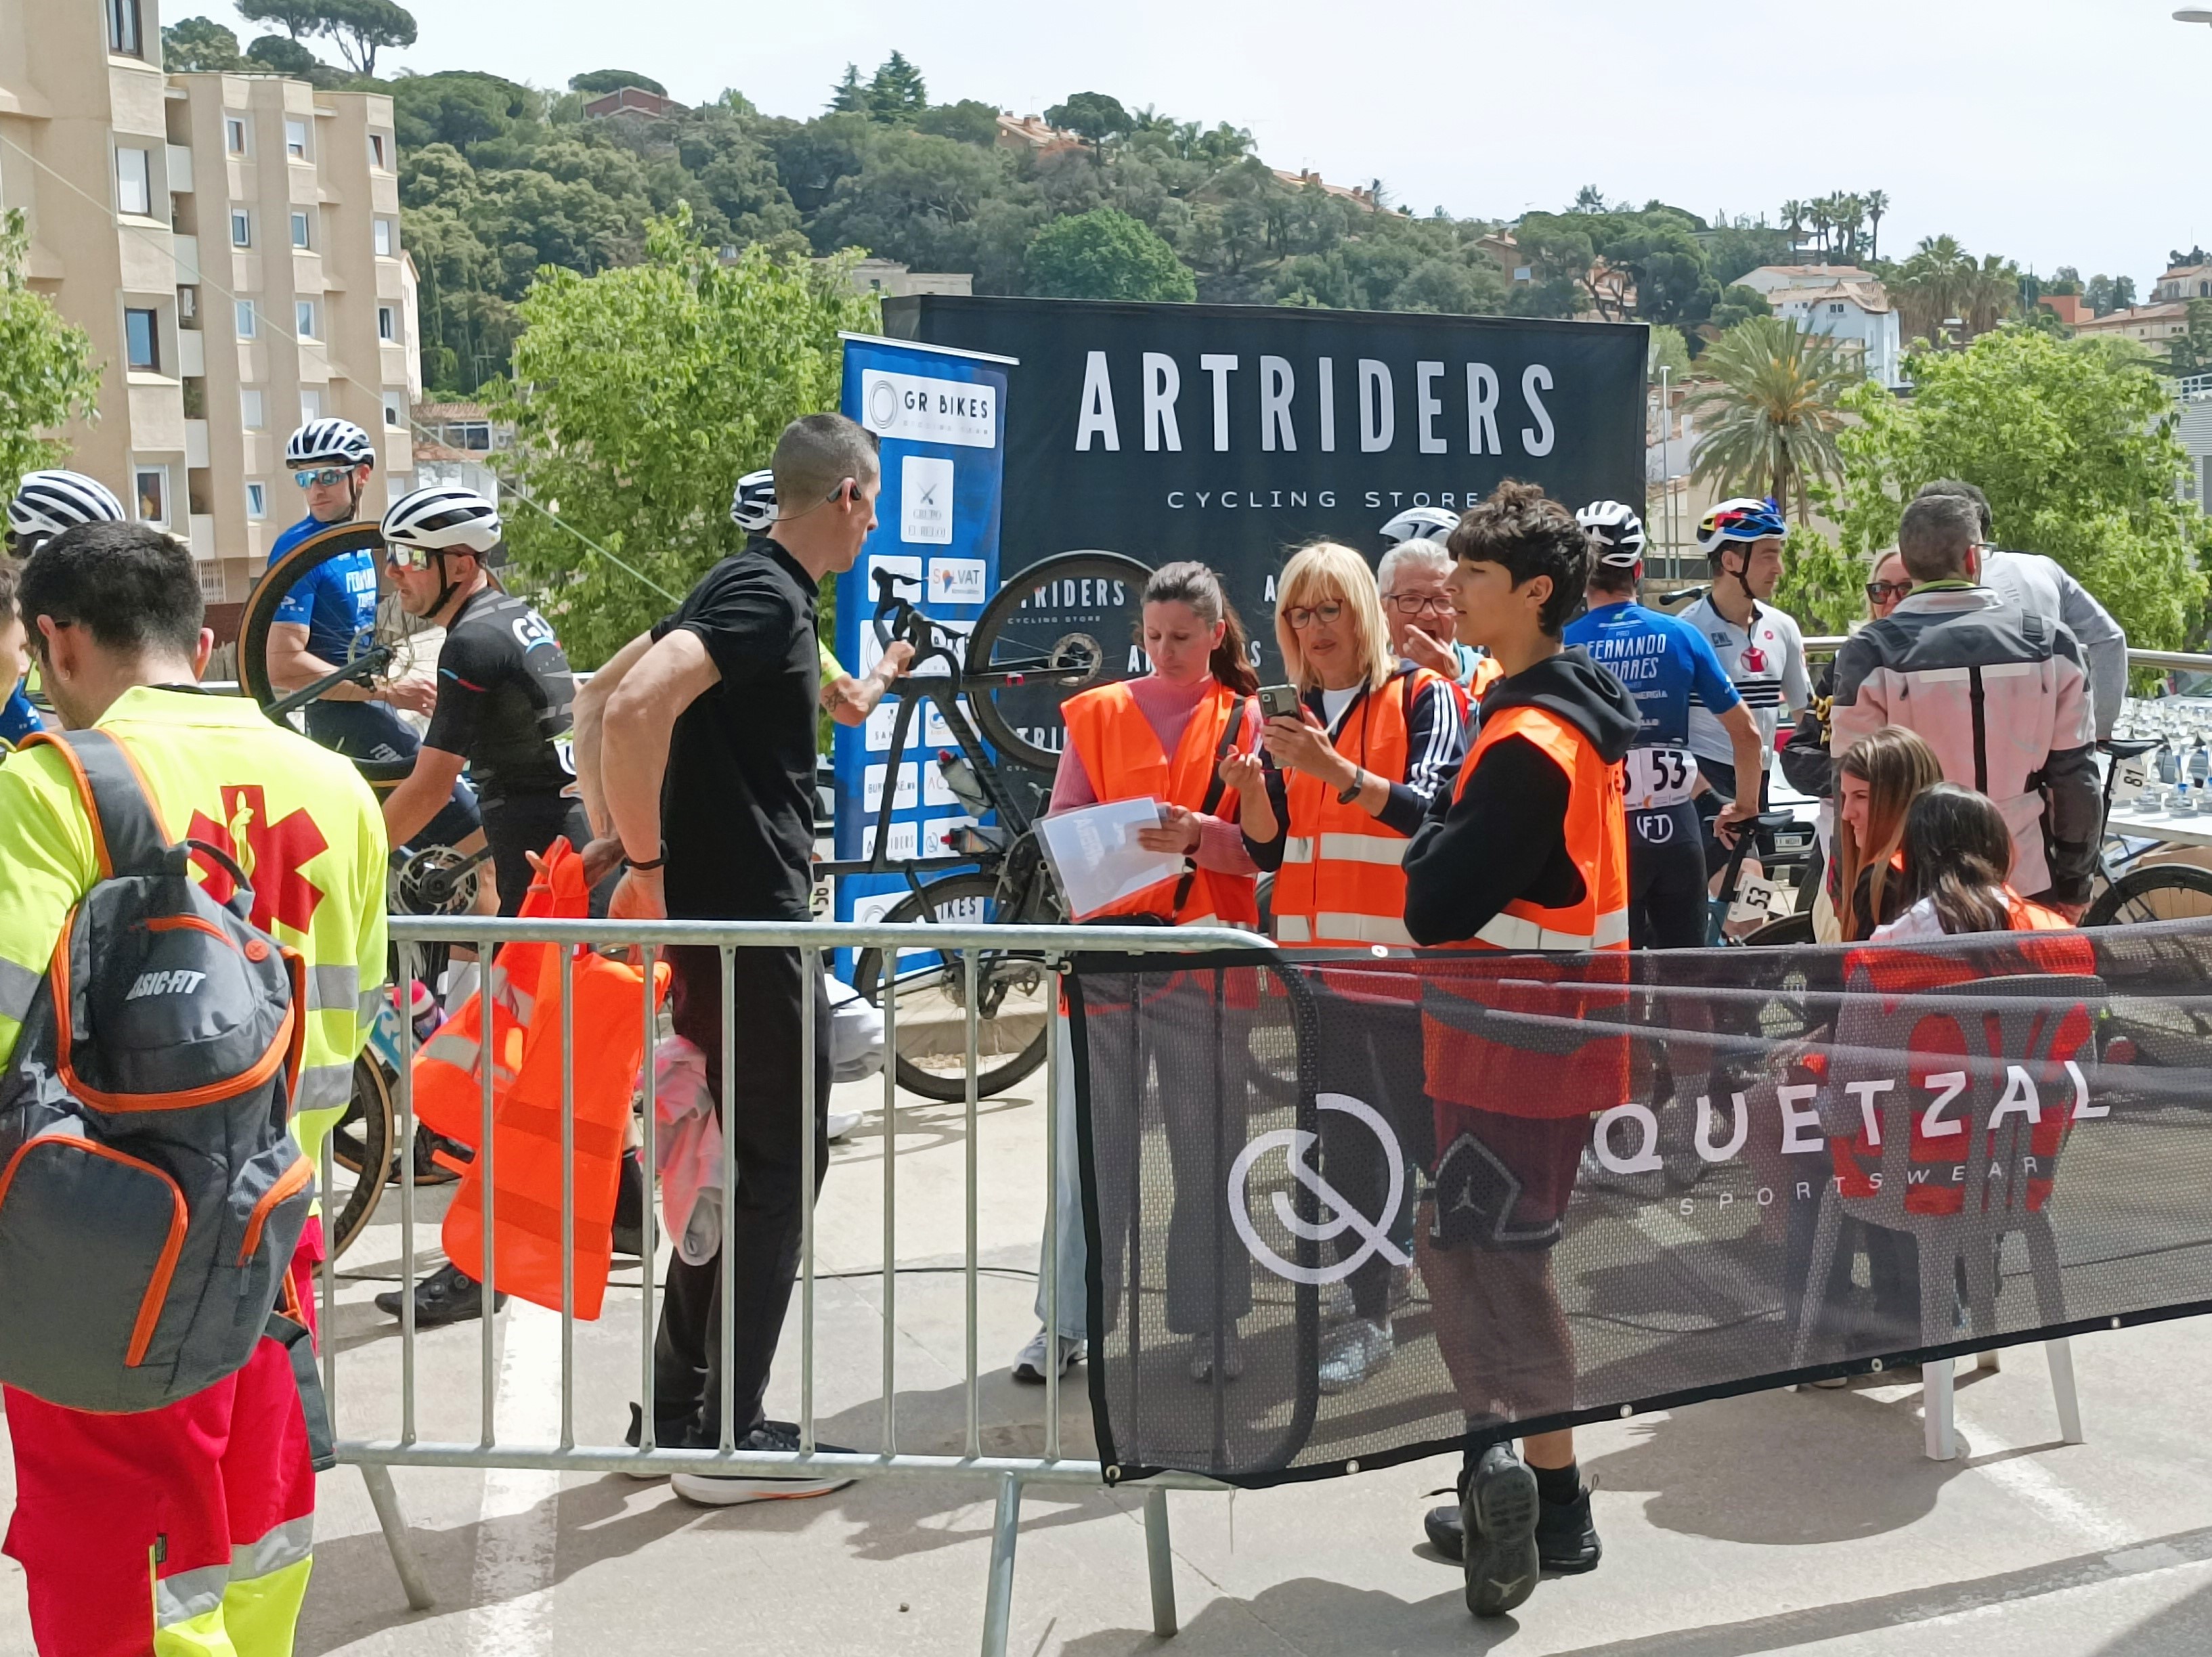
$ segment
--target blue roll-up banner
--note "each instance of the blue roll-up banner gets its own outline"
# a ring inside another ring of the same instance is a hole
[[[835,650],[848,671],[866,674],[882,653],[872,624],[878,570],[900,577],[900,591],[932,617],[963,627],[973,623],[997,587],[1003,497],[1008,356],[846,334],[841,409],[879,439],[882,479],[877,525],[852,570],[838,578]],[[841,861],[872,855],[882,789],[895,788],[889,855],[895,859],[944,854],[946,835],[969,822],[934,764],[937,753],[954,744],[933,705],[914,719],[904,755],[890,753],[897,707],[895,693],[860,727],[837,726],[833,751],[836,792],[835,853]],[[886,875],[840,877],[833,912],[841,921],[877,920],[908,887],[901,877]]]

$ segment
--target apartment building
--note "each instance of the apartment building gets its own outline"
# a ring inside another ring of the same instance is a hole
[[[362,505],[365,517],[411,485],[414,464],[406,412],[419,395],[413,275],[401,245],[392,100],[378,94],[329,92],[274,75],[162,74],[154,0],[73,0],[49,7],[0,6],[0,203],[25,209],[32,234],[31,281],[91,336],[105,366],[98,422],[65,430],[75,465],[118,489],[142,516],[189,538],[210,600],[240,600],[264,564],[270,540],[303,511],[282,458],[285,436],[304,420],[327,414],[349,418],[384,439],[382,464]]]

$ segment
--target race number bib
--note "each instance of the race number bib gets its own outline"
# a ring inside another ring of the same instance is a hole
[[[1638,748],[1627,754],[1625,803],[1629,810],[1648,810],[1674,806],[1690,800],[1698,774],[1694,757],[1686,750],[1676,748]]]

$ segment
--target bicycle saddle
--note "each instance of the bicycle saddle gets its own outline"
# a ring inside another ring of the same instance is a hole
[[[2124,760],[2151,752],[2164,745],[2163,738],[2106,738],[2098,745],[2114,759]]]

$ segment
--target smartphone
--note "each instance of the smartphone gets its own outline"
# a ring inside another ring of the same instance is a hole
[[[1287,717],[1294,719],[1299,718],[1300,699],[1295,688],[1287,684],[1261,686],[1257,694],[1263,714],[1265,718]]]

